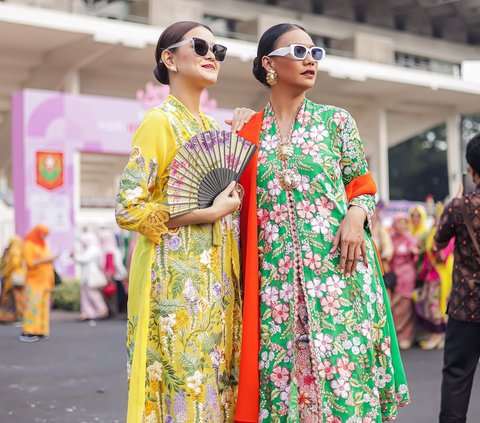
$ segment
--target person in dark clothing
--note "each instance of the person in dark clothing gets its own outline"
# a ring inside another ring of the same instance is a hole
[[[435,241],[438,249],[444,248],[449,242],[451,238],[455,237],[453,281],[449,304],[447,312],[449,316],[445,342],[443,375],[442,379],[440,423],[465,423],[476,366],[480,357],[480,250],[479,246],[480,240],[480,134],[478,134],[467,144],[466,157],[469,171],[477,188],[469,193],[464,193],[450,202],[445,208],[440,218],[438,229],[435,235]]]

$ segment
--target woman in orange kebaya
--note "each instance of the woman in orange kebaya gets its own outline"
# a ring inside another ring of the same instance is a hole
[[[53,263],[56,257],[52,255],[48,246],[45,240],[49,232],[48,226],[42,225],[37,225],[28,233],[25,239],[23,253],[27,269],[25,281],[25,308],[23,322],[23,332],[19,339],[24,342],[34,342],[40,339],[45,339],[49,337],[50,329],[50,320],[51,292],[54,286],[54,272]]]

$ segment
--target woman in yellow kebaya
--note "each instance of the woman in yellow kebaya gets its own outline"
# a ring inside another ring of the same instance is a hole
[[[148,111],[134,138],[131,156],[121,179],[116,208],[117,221],[120,227],[140,233],[132,259],[129,284],[128,325],[128,354],[129,380],[128,423],[152,422],[229,422],[233,420],[237,389],[241,326],[241,308],[239,286],[238,211],[240,200],[233,183],[216,198],[212,206],[170,219],[168,205],[167,184],[171,164],[179,147],[197,133],[219,128],[218,124],[199,110],[201,91],[216,82],[220,66],[225,57],[226,48],[216,43],[211,30],[202,24],[191,22],[176,22],[163,32],[157,44],[155,75],[159,82],[170,85],[171,93],[163,103]]]

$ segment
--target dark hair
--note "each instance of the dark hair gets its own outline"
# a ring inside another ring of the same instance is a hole
[[[275,48],[277,42],[281,36],[293,30],[299,29],[305,32],[307,31],[300,25],[288,23],[281,23],[270,28],[264,32],[259,41],[257,52],[257,56],[253,62],[253,68],[252,72],[256,79],[266,86],[270,87],[266,80],[266,72],[262,64],[262,60],[263,56],[268,56]]]
[[[468,143],[466,149],[466,161],[480,177],[480,133],[476,134]]]
[[[167,27],[161,34],[156,46],[155,55],[156,66],[153,71],[155,77],[160,83],[168,85],[170,81],[169,80],[168,70],[164,63],[160,62],[162,51],[168,47],[182,40],[183,37],[191,30],[198,27],[203,27],[212,32],[212,31],[207,25],[192,21],[179,21]]]

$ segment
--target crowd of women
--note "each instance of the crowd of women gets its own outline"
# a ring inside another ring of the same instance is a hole
[[[237,185],[232,183],[216,197],[211,206],[174,217],[169,215],[169,174],[178,149],[198,132],[218,129],[220,125],[199,109],[202,90],[215,83],[228,49],[216,42],[211,29],[197,22],[177,22],[163,31],[156,47],[154,74],[160,83],[170,85],[170,95],[162,104],[148,111],[134,137],[131,155],[122,176],[116,204],[116,216],[119,227],[140,233],[130,267],[127,347],[129,384],[127,423],[186,422],[268,422],[357,423],[380,422],[396,418],[398,408],[410,401],[382,271],[370,233],[375,206],[376,185],[369,173],[361,140],[353,117],[343,108],[313,103],[305,94],[316,82],[318,63],[326,54],[298,24],[277,24],[262,35],[253,65],[253,77],[271,90],[268,102],[258,114],[240,107],[234,114],[231,129],[259,147]],[[394,295],[398,300],[396,318],[407,316],[409,302],[402,300],[413,293],[399,270]],[[407,235],[399,218],[392,242],[399,245]],[[392,269],[404,265],[398,249],[390,261]],[[414,254],[414,241],[407,237],[407,253]]]
[[[374,218],[373,235],[379,250],[385,273],[384,279],[388,289],[400,348],[408,349],[417,341],[422,349],[429,350],[443,347],[447,321],[446,308],[452,282],[454,239],[441,251],[434,246],[434,237],[443,207],[440,202],[429,217],[422,205],[415,206],[407,213],[399,213],[394,216],[391,227],[387,229],[381,223],[381,210],[378,207]]]
[[[17,236],[12,238],[3,254],[0,267],[1,286],[0,295],[0,323],[21,323],[22,327],[21,341],[32,342],[48,338],[50,334],[50,310],[52,306],[52,291],[56,283],[60,283],[61,279],[54,269],[54,263],[58,256],[52,254],[46,240],[49,230],[45,225],[38,225],[31,230],[23,240]],[[82,320],[88,320],[93,326],[96,320],[126,312],[128,275],[124,261],[129,256],[121,251],[116,235],[111,231],[103,228],[98,234],[87,230],[79,236],[71,256],[72,260],[78,265],[80,278],[80,308]]]

